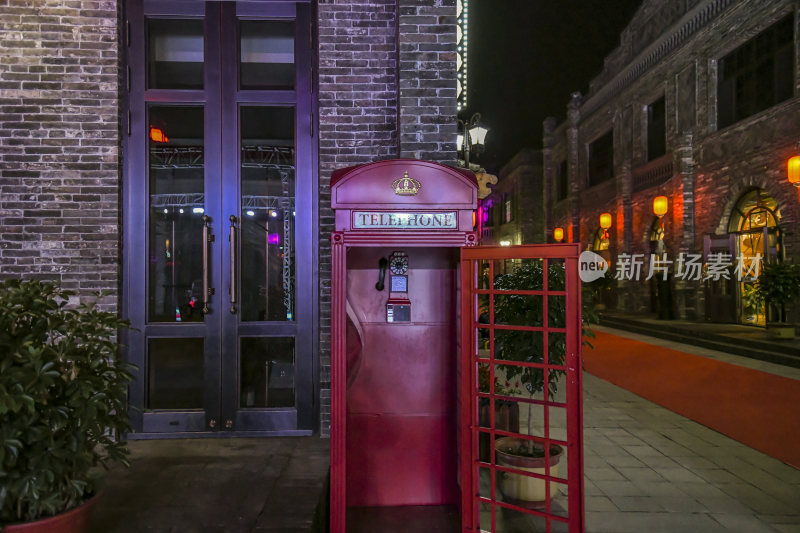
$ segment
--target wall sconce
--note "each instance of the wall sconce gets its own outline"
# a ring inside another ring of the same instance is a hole
[[[663,216],[667,213],[669,204],[668,197],[662,195],[654,198],[653,203],[653,213],[658,217],[660,225],[663,229]]]
[[[561,243],[564,238],[564,229],[560,227],[556,227],[554,230],[553,235],[555,241]]]
[[[612,215],[607,212],[601,214],[599,218],[600,226],[604,231],[603,234],[603,239],[609,239],[608,230],[612,225]]]

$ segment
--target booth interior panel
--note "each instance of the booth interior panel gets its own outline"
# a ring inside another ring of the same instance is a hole
[[[456,423],[450,416],[407,416],[351,414],[348,418],[347,453],[348,470],[347,483],[348,506],[397,506],[453,504],[457,502],[460,494],[456,481],[457,458],[455,436]]]
[[[451,505],[438,506],[384,507],[360,507],[350,508],[347,515],[348,533],[372,533],[376,532],[389,533],[417,533],[421,532],[432,533],[457,533],[461,531],[460,515],[457,506]]]
[[[347,258],[347,304],[351,310],[347,352],[353,360],[348,360],[347,419],[347,506],[403,506],[453,504],[458,501],[460,493],[457,482],[457,450],[456,369],[458,358],[456,342],[457,326],[456,306],[457,250],[429,248],[350,248]],[[380,258],[399,250],[408,254],[408,298],[411,303],[411,321],[406,323],[387,322],[386,313],[391,273],[387,271],[384,290],[376,289]]]

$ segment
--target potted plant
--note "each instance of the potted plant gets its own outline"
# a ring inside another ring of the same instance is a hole
[[[786,306],[797,302],[800,298],[800,264],[784,263],[766,264],[757,280],[756,289],[756,294],[759,300],[766,302],[771,309],[767,309],[768,316],[767,323],[767,331],[770,335],[782,338],[795,338],[795,328],[793,324],[787,323],[787,317]],[[777,320],[770,321],[769,318],[777,315]]]
[[[116,335],[127,324],[111,313],[99,310],[93,302],[72,308],[68,304],[71,293],[50,282],[8,280],[0,284],[0,521],[4,533],[35,531],[83,532],[88,525],[88,512],[96,499],[100,469],[113,461],[128,465],[126,445],[117,438],[129,429],[126,394],[133,367],[120,359]]]
[[[534,435],[535,422],[533,399],[546,395],[552,401],[558,392],[559,379],[566,373],[562,370],[551,370],[546,381],[543,368],[503,365],[503,374],[511,389],[503,394],[528,397],[525,403],[527,435]],[[510,437],[503,437],[495,440],[496,460],[498,464],[545,475],[545,460],[550,459],[549,475],[556,476],[563,451],[560,446],[552,445],[546,454],[544,445],[535,440]],[[531,363],[544,363],[543,335],[521,330],[495,330],[495,359]],[[499,295],[495,297],[494,316],[496,324],[539,326],[544,324],[544,308],[541,297],[526,295]],[[543,479],[505,473],[500,480],[500,490],[505,500],[522,507],[540,508],[546,505],[546,483]],[[495,288],[501,290],[542,290],[544,269],[540,261],[530,261],[519,265],[509,273],[498,276],[494,281]],[[566,297],[552,297],[548,297],[547,324],[551,327],[566,327]],[[548,338],[548,364],[564,366],[566,357],[566,335],[550,334]],[[548,289],[553,290],[565,290],[565,271],[562,264],[550,263],[548,269]],[[587,325],[597,322],[597,316],[589,307],[589,298],[583,316],[583,336],[594,337]],[[556,493],[555,484],[551,482],[550,497]]]

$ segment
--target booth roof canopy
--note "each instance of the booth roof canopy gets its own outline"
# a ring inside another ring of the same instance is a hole
[[[478,183],[474,173],[466,169],[456,168],[432,162],[412,159],[391,159],[335,170],[331,177],[331,193],[332,207],[336,208],[363,207],[372,206],[376,207],[401,206],[407,209],[412,207],[472,209],[477,208],[477,195]]]

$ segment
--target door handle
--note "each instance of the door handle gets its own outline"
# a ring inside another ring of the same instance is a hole
[[[236,307],[237,297],[237,267],[236,262],[237,252],[236,229],[237,217],[231,214],[229,218],[230,224],[229,232],[230,254],[230,287],[229,291],[231,308],[230,306],[230,312],[234,315],[237,311]]]
[[[210,303],[210,298],[214,293],[214,288],[209,287],[209,247],[210,243],[214,242],[214,235],[210,233],[211,225],[211,218],[204,214],[202,218],[203,227],[202,234],[203,238],[202,259],[203,302],[202,310],[203,314],[209,314],[208,304]]]

